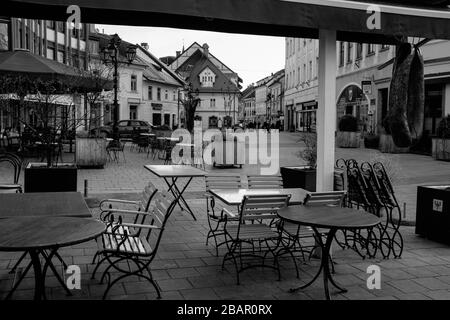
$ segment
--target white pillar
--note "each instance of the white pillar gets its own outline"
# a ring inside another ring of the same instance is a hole
[[[444,113],[443,115],[444,117],[450,114],[450,84],[446,84],[445,89],[444,107]]]
[[[318,98],[317,121],[316,127],[317,133],[317,167],[316,190],[317,192],[333,190],[333,179],[335,156],[335,138],[336,116],[335,91],[336,91],[336,32],[333,30],[321,30],[319,32],[319,58],[318,91]]]

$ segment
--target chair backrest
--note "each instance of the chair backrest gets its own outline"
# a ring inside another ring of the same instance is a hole
[[[14,177],[13,175],[14,181],[12,183],[17,184],[19,180],[22,167],[22,160],[16,155],[12,153],[3,153],[5,154],[0,154],[0,162],[6,162],[12,165],[12,166],[14,170]]]
[[[153,249],[151,254],[155,256],[168,219],[173,209],[173,207],[176,203],[172,195],[166,192],[157,192],[155,196],[154,205],[151,211],[151,215],[147,221],[148,224],[158,227],[157,229],[148,229],[147,233],[145,236],[147,240],[151,245]]]
[[[281,176],[279,175],[248,175],[247,177],[248,181],[248,185],[249,189],[272,189],[274,188],[279,189],[283,188],[283,181]]]
[[[324,205],[333,206],[341,206],[344,197],[346,193],[345,191],[331,191],[329,192],[318,192],[308,193],[305,198],[303,204],[309,206],[326,206]]]
[[[207,191],[213,189],[240,189],[242,185],[241,183],[241,179],[240,175],[206,175],[205,178],[206,189]]]
[[[151,202],[158,190],[152,183],[153,182],[149,182],[145,187],[141,195],[140,202],[141,210],[145,211],[146,212],[149,210]]]
[[[271,220],[277,218],[277,213],[279,209],[288,206],[291,195],[246,195],[242,202],[240,216],[240,225],[247,221],[264,220]]]

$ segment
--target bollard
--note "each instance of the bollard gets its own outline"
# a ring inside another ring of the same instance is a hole
[[[84,197],[87,198],[88,196],[88,181],[86,178],[84,181]]]

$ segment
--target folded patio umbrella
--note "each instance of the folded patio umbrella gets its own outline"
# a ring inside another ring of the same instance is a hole
[[[34,90],[45,90],[44,87],[50,85],[54,88],[54,94],[59,93],[76,92],[88,92],[106,90],[112,90],[112,82],[102,82],[102,87],[100,87],[100,82],[83,70],[63,64],[29,52],[25,50],[17,50],[0,53],[0,93],[18,93],[13,90],[20,90],[30,94]]]

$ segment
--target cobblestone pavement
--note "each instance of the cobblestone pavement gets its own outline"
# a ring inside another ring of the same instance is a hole
[[[415,222],[416,194],[418,185],[450,184],[450,162],[435,161],[429,156],[410,154],[383,154],[376,150],[360,148],[356,149],[348,149],[336,148],[335,158],[355,159],[359,161],[370,161],[379,160],[392,169],[388,171],[393,181],[398,200],[402,207],[405,221]],[[129,151],[129,144],[125,149],[125,161],[115,162],[108,162],[104,169],[78,169],[78,190],[84,192],[84,180],[88,180],[88,190],[89,196],[107,193],[135,193],[141,191],[150,179],[158,188],[167,189],[164,181],[143,168],[145,164],[162,164],[161,160],[153,160],[151,155],[148,159],[146,152]],[[280,152],[276,154],[279,166],[300,165],[305,164],[296,154],[303,148],[299,141],[301,133],[281,133],[280,135]],[[242,169],[237,168],[215,168],[211,166],[206,166],[205,170],[219,174],[241,174],[243,182],[247,174],[259,174],[260,165],[244,165]],[[204,191],[204,180],[196,177],[186,191],[188,193],[195,193],[189,197],[194,197]],[[12,178],[5,165],[0,164],[0,181],[8,181]],[[74,154],[64,153],[64,161],[73,161]],[[23,173],[20,179],[23,183]]]
[[[241,285],[236,285],[236,278],[231,264],[227,264],[225,270],[220,269],[224,250],[216,257],[212,245],[205,246],[205,237],[207,229],[204,200],[188,200],[200,220],[194,221],[190,216],[176,210],[170,218],[162,240],[158,254],[152,265],[153,275],[162,290],[162,299],[297,299],[301,300],[324,299],[324,294],[321,278],[312,286],[296,293],[289,293],[288,289],[310,280],[318,267],[318,261],[314,259],[304,262],[300,261],[300,279],[296,278],[292,260],[281,260],[281,281],[277,281],[277,273],[271,270],[254,269],[241,273]],[[423,239],[415,235],[412,227],[403,226],[401,230],[405,239],[405,250],[401,259],[362,259],[352,250],[342,250],[335,245],[333,255],[336,266],[335,279],[349,291],[343,295],[332,291],[332,299],[340,300],[373,299],[450,299],[450,247]],[[47,277],[47,291],[49,299],[101,299],[106,286],[99,283],[99,276],[91,281],[90,276],[93,269],[91,262],[96,249],[95,240],[59,250],[66,263],[79,265],[82,271],[81,290],[74,290],[71,297],[66,296],[54,277]],[[148,283],[137,278],[131,277],[115,285],[109,294],[109,299],[156,299],[153,287]],[[8,272],[18,258],[19,253],[0,253],[0,299],[10,289],[15,277]],[[34,283],[31,271],[14,295],[13,299],[31,299],[33,294]],[[381,288],[369,290],[366,285],[368,276],[367,267],[374,264],[381,268]]]

